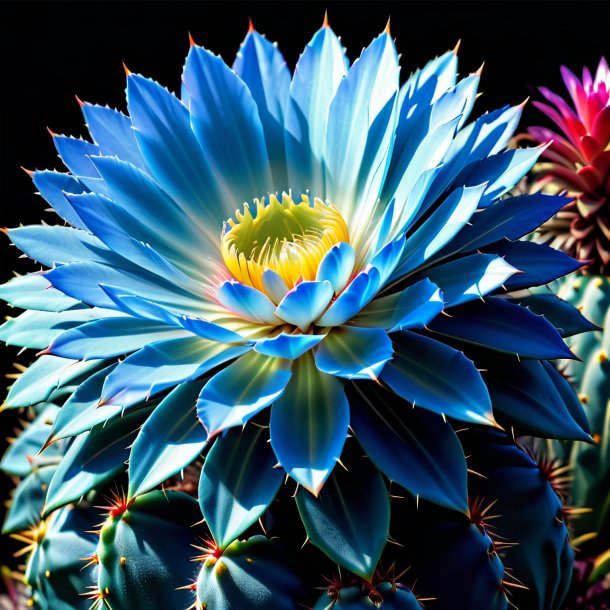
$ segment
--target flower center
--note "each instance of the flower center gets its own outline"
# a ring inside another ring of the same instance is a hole
[[[263,200],[254,199],[256,210],[253,216],[246,202],[243,213],[236,211],[236,221],[229,219],[223,229],[222,242],[222,255],[228,268],[237,280],[263,291],[262,274],[269,269],[275,271],[291,289],[300,281],[314,280],[321,260],[332,246],[340,242],[349,242],[348,230],[344,220],[334,205],[325,203],[316,197],[312,206],[308,197],[304,195],[299,203],[294,203],[291,196],[284,192],[281,203],[274,195],[270,195],[268,206]]]

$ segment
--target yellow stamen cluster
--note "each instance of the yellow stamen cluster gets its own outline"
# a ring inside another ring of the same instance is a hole
[[[222,237],[222,254],[227,267],[236,279],[263,291],[262,274],[268,269],[275,271],[291,289],[301,280],[314,280],[321,260],[332,246],[340,242],[349,242],[349,235],[345,221],[335,207],[316,198],[312,204],[307,196],[303,195],[300,203],[294,203],[291,196],[284,192],[281,202],[272,194],[268,201],[255,199],[256,211],[252,214],[248,204],[244,204],[244,212],[236,211],[236,220],[228,219]]]

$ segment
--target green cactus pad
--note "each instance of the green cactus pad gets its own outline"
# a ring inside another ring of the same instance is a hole
[[[374,590],[378,595],[373,596],[356,586],[344,588],[337,592],[337,596],[329,600],[329,593],[323,594],[312,610],[368,610],[372,609],[393,610],[421,610],[422,607],[409,589],[400,585],[394,585],[388,581],[376,586]]]
[[[130,610],[149,608],[181,609],[189,606],[189,593],[178,588],[189,585],[196,576],[196,565],[191,561],[195,552],[192,546],[197,540],[194,531],[190,528],[201,518],[196,501],[189,496],[179,492],[154,491],[137,498],[131,503],[126,502],[113,508],[101,531],[97,552],[99,564],[98,599],[114,610]]]
[[[260,536],[255,536],[246,541],[235,541],[218,557],[213,554],[203,558],[204,562],[197,583],[197,610],[298,610],[297,596],[300,592],[300,583],[295,573],[291,570],[285,554],[277,541]]]

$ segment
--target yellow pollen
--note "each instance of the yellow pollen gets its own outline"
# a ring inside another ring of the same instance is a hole
[[[310,281],[315,279],[319,264],[328,251],[337,243],[349,241],[349,234],[345,221],[334,205],[315,198],[313,205],[305,194],[299,203],[295,203],[290,195],[283,193],[281,204],[275,195],[270,195],[269,204],[265,205],[265,199],[255,199],[256,211],[252,214],[248,204],[244,204],[244,212],[236,211],[235,219],[228,220],[223,231],[222,242],[222,254],[227,267],[236,279],[263,291],[262,274],[269,269],[277,273],[291,289],[301,280]]]

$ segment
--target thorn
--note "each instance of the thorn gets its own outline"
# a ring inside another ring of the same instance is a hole
[[[80,107],[82,107],[86,104],[77,96],[79,95],[75,95],[76,100]]]
[[[323,21],[322,28],[325,28],[330,27],[329,21],[328,18],[328,10],[325,10],[324,18]]]
[[[461,44],[461,39],[459,39],[452,52],[453,52],[454,55],[457,55],[459,51]]]
[[[53,138],[57,136],[56,132],[55,134],[47,125],[47,130],[48,132]]]
[[[31,178],[33,178],[35,173],[35,171],[33,170],[29,170],[22,166],[19,167]]]
[[[483,62],[479,68],[474,72],[474,75],[481,76],[485,65],[485,62]]]
[[[247,34],[250,34],[256,32],[256,30],[252,20],[250,16],[248,18],[248,29]]]
[[[391,35],[390,26],[390,21],[391,19],[389,15],[387,23],[384,29],[383,33],[386,33],[387,35]]]
[[[132,73],[127,66],[124,61],[122,62],[123,68],[125,72],[126,77],[129,77]]]
[[[196,43],[189,30],[188,34],[189,42],[190,47],[196,46]]]
[[[522,103],[521,103],[517,105],[521,108],[524,108],[529,101],[530,97],[529,95]]]

